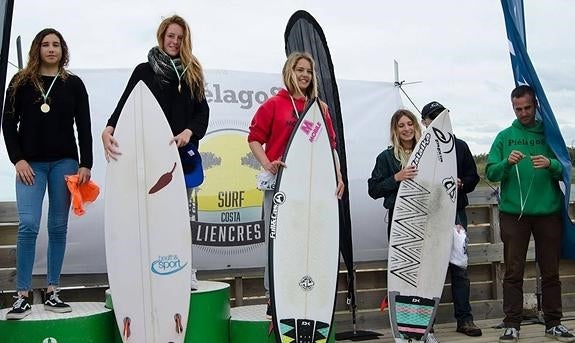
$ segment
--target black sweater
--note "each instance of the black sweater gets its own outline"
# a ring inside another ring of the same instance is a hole
[[[131,92],[135,86],[139,81],[143,81],[155,97],[163,111],[175,137],[187,128],[193,132],[189,141],[199,147],[199,141],[205,134],[207,129],[209,117],[209,108],[206,99],[198,100],[192,96],[190,89],[184,79],[182,79],[181,86],[181,94],[178,90],[178,83],[175,79],[168,84],[160,84],[153,70],[147,62],[138,65],[133,72],[123,93],[118,103],[116,108],[107,122],[107,126],[115,127],[125,103]]]
[[[60,77],[56,80],[49,94],[47,103],[51,106],[49,113],[43,113],[40,108],[44,101],[40,91],[28,81],[20,86],[12,97],[12,80],[6,94],[2,127],[7,150],[11,163],[16,164],[19,160],[46,162],[69,158],[79,161],[79,167],[91,168],[93,163],[91,127],[88,95],[85,87],[80,78],[74,75],[70,75],[64,80]],[[41,76],[41,80],[44,90],[48,90],[54,78],[53,76]],[[74,131],[74,123],[78,134],[78,147]]]

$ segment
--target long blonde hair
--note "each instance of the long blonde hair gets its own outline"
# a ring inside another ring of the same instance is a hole
[[[172,24],[176,24],[180,26],[184,32],[179,54],[183,67],[189,66],[186,71],[185,79],[190,88],[192,93],[196,99],[201,100],[205,99],[205,81],[202,67],[198,59],[192,54],[191,32],[187,23],[183,18],[177,15],[173,15],[163,20],[160,24],[157,30],[157,37],[158,47],[163,50],[164,37],[168,27]]]
[[[308,99],[312,99],[318,97],[317,78],[315,68],[315,63],[312,56],[306,52],[293,52],[288,57],[283,67],[282,73],[284,84],[291,95],[295,95],[298,94],[307,97]],[[304,58],[310,63],[312,71],[312,77],[309,85],[303,95],[297,83],[297,78],[295,72],[295,67],[300,59]]]
[[[421,136],[421,129],[418,122],[417,118],[411,111],[404,109],[400,109],[395,112],[391,118],[390,129],[390,140],[393,147],[394,157],[401,162],[401,168],[405,167],[412,151],[408,152],[402,145],[399,137],[399,133],[398,124],[400,119],[405,116],[411,120],[413,124],[414,130],[414,137],[412,141],[412,149],[414,148],[418,141]]]

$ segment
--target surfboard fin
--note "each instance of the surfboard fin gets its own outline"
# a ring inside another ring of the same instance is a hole
[[[183,331],[182,319],[180,314],[178,313],[174,315],[175,325],[176,332],[177,334],[181,334]]]
[[[388,297],[386,296],[381,302],[380,307],[380,311],[382,312],[389,307],[388,301]]]
[[[131,335],[130,327],[131,321],[132,320],[128,317],[125,317],[123,321],[123,337],[124,341],[128,341],[127,340]]]

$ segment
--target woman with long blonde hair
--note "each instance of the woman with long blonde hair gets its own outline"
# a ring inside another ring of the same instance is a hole
[[[192,52],[191,33],[187,23],[181,16],[173,15],[163,20],[158,27],[156,35],[158,45],[151,48],[148,54],[148,61],[138,65],[133,72],[123,93],[102,134],[102,139],[106,160],[121,158],[121,151],[117,141],[113,136],[115,128],[125,103],[133,89],[139,81],[143,81],[155,97],[164,113],[172,131],[173,137],[169,144],[175,144],[179,148],[189,198],[193,190],[197,185],[198,179],[195,175],[201,167],[201,161],[197,158],[189,158],[188,152],[192,150],[197,157],[199,142],[204,136],[207,129],[209,117],[209,108],[206,100],[204,75],[201,65]],[[197,288],[197,281],[193,270],[192,283],[192,288]],[[203,180],[203,175],[199,182]]]
[[[404,109],[399,109],[392,115],[390,123],[390,140],[392,145],[382,152],[377,156],[375,165],[368,183],[368,193],[374,199],[384,198],[383,206],[388,210],[388,214],[387,218],[388,222],[387,233],[389,239],[395,201],[401,180],[412,179],[417,175],[416,167],[407,165],[408,160],[415,146],[421,135],[421,129],[417,118],[411,111]]]
[[[282,71],[283,80],[285,87],[261,105],[253,117],[249,130],[248,141],[250,149],[264,170],[257,177],[257,188],[264,191],[263,208],[263,215],[267,233],[269,230],[269,223],[275,179],[280,167],[287,167],[281,160],[287,146],[290,137],[299,117],[303,112],[309,101],[314,101],[318,96],[318,83],[315,70],[315,62],[310,54],[303,52],[294,52],[288,56]],[[336,195],[340,200],[345,188],[339,166],[339,160],[336,150],[336,136],[327,106],[324,102],[320,102],[336,164],[337,180]],[[266,261],[266,270],[264,274],[264,287],[269,298],[269,282]],[[271,306],[268,300],[267,316],[271,316]]]
[[[205,134],[209,118],[209,110],[204,91],[205,84],[203,71],[199,62],[192,52],[191,33],[188,25],[184,19],[176,14],[163,20],[160,24],[156,34],[158,45],[152,48],[148,54],[148,62],[141,63],[134,70],[126,88],[123,93],[103,132],[102,137],[106,159],[117,159],[120,154],[117,141],[113,137],[114,130],[124,105],[132,90],[138,81],[143,81],[150,89],[158,101],[169,123],[174,135],[173,141],[180,148],[191,142],[198,148],[199,141]]]

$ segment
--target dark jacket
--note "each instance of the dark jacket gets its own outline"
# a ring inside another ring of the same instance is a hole
[[[457,210],[463,210],[469,204],[467,194],[473,191],[478,183],[480,178],[477,172],[477,168],[472,154],[467,144],[462,140],[456,138],[455,144],[456,148],[457,172],[457,177],[462,180],[463,186],[458,193]]]
[[[368,194],[374,199],[378,199],[384,197],[384,201],[383,206],[388,209],[393,209],[400,183],[393,178],[395,174],[400,171],[401,167],[400,161],[396,159],[393,153],[393,147],[390,146],[377,156],[375,165],[368,181]]]

